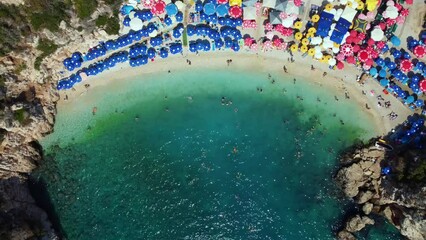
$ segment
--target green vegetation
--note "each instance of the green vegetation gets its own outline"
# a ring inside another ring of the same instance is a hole
[[[53,32],[57,32],[59,29],[59,25],[62,20],[68,21],[69,17],[67,11],[71,9],[71,3],[67,0],[27,0],[28,6],[27,12],[31,14],[29,16],[31,24],[35,30],[40,30],[44,28],[48,29]]]
[[[51,54],[55,52],[58,47],[57,45],[56,45],[51,41],[47,39],[40,39],[39,43],[37,47],[38,50],[42,51],[42,54],[36,58],[34,65],[34,67],[36,70],[40,70],[40,66],[43,59]]]
[[[187,36],[187,29],[185,28],[183,32],[183,46],[187,47],[186,46],[188,45]]]
[[[28,67],[27,66],[25,63],[23,63],[19,65],[15,68],[15,74],[19,74]]]
[[[100,15],[96,21],[96,26],[104,29],[107,33],[111,35],[118,34],[120,26],[119,25],[119,21],[118,17],[114,15],[114,16],[109,17],[105,15]]]
[[[75,8],[77,12],[77,16],[82,19],[86,19],[90,17],[91,15],[96,9],[98,5],[98,4],[97,0],[73,0]]]
[[[27,114],[25,110],[25,109],[21,108],[23,109],[21,109],[14,111],[14,116],[15,120],[17,120],[20,124],[24,124],[25,120],[26,120],[27,116],[26,117]]]
[[[423,160],[423,161],[412,169],[408,172],[407,177],[408,180],[416,181],[417,182],[426,181],[426,160]]]
[[[29,33],[29,25],[26,18],[23,14],[22,10],[18,7],[14,5],[6,5],[0,2],[0,56],[4,56],[10,51],[19,49],[19,44],[21,40],[21,36],[27,36]]]

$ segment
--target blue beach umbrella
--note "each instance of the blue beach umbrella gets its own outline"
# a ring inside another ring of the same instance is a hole
[[[216,11],[216,8],[214,4],[212,3],[208,3],[204,5],[203,10],[205,14],[209,16],[209,15],[213,15]]]
[[[167,58],[168,56],[168,50],[166,48],[162,48],[161,50],[160,48],[160,54],[159,54],[161,58]]]
[[[385,69],[381,69],[379,72],[379,76],[384,78],[385,76],[386,78],[387,73]]]
[[[173,22],[171,18],[170,17],[166,17],[164,20],[164,23],[168,26],[172,25]]]
[[[380,57],[376,59],[375,62],[376,64],[380,66],[384,66],[385,65],[385,61],[381,58]]]
[[[413,75],[412,79],[411,77],[411,82],[419,83],[418,82],[420,81],[420,77],[417,75]]]
[[[167,15],[172,16],[176,15],[178,13],[178,9],[176,5],[173,3],[169,3],[171,4],[168,4],[165,8]]]
[[[395,62],[389,62],[386,66],[391,70],[395,69],[397,66]]]
[[[195,4],[195,10],[198,12],[202,11],[203,7],[202,2],[201,1],[197,1]]]
[[[120,12],[124,15],[128,15],[134,8],[133,6],[129,5],[124,5],[120,10]]]
[[[399,50],[396,49],[392,51],[392,54],[395,59],[397,59],[401,58],[402,54],[403,53]]]
[[[183,13],[182,12],[178,12],[175,17],[177,22],[182,22],[183,20]]]
[[[155,58],[156,52],[154,48],[150,48],[147,50],[147,54],[150,59],[151,59]]]
[[[123,25],[127,27],[131,26],[130,25],[130,21],[131,21],[130,17],[126,16],[123,21]]]
[[[375,76],[378,72],[376,68],[372,67],[373,68],[370,68],[369,72],[371,76]]]
[[[416,100],[414,104],[418,107],[420,107],[424,106],[424,100],[420,99]]]
[[[391,43],[395,46],[400,46],[401,42],[401,40],[396,36],[392,36],[391,39]]]
[[[380,85],[384,87],[385,87],[389,84],[389,80],[385,79],[381,79],[380,81]]]
[[[219,17],[223,17],[227,15],[229,11],[229,8],[227,4],[219,4],[221,5],[217,6],[216,10],[217,14]]]
[[[415,100],[413,96],[409,96],[405,99],[405,103],[408,104],[410,104],[414,102],[414,100]]]

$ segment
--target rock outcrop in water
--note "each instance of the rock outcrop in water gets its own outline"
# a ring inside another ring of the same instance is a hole
[[[338,239],[355,239],[353,234],[362,229],[368,224],[374,224],[373,220],[367,217],[371,214],[379,214],[383,216],[400,231],[402,235],[413,240],[422,240],[426,239],[426,188],[425,179],[417,179],[414,181],[403,181],[410,178],[403,174],[407,174],[408,165],[415,161],[425,161],[425,153],[418,150],[405,149],[388,152],[377,149],[372,143],[354,150],[343,156],[341,160],[342,167],[338,172],[335,178],[338,183],[347,197],[352,198],[355,202],[361,206],[362,211],[348,220],[344,229],[338,235]],[[381,172],[382,166],[386,161],[386,165],[393,164],[394,174],[385,176]],[[395,165],[406,164],[402,170]]]

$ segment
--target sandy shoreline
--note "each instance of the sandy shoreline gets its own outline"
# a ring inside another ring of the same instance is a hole
[[[395,126],[403,122],[412,112],[393,96],[387,96],[381,92],[383,89],[375,80],[369,80],[361,87],[356,81],[356,75],[361,74],[354,66],[348,66],[342,71],[337,71],[331,70],[324,64],[314,61],[308,57],[304,58],[299,54],[294,55],[295,62],[292,63],[288,61],[289,53],[280,51],[274,51],[256,54],[256,53],[243,51],[236,53],[227,50],[207,53],[200,53],[198,56],[184,52],[183,56],[179,55],[172,56],[166,59],[157,59],[146,66],[132,68],[126,63],[117,66],[113,69],[92,77],[75,86],[76,91],[60,91],[61,99],[59,103],[65,110],[68,104],[78,101],[79,96],[85,94],[90,94],[90,90],[98,86],[105,85],[113,81],[128,79],[149,74],[154,74],[159,72],[164,73],[180,70],[189,70],[195,68],[219,69],[230,68],[236,71],[254,71],[261,72],[294,76],[294,78],[302,78],[319,85],[319,87],[328,87],[334,95],[341,99],[345,98],[345,91],[349,94],[351,100],[356,101],[362,108],[374,121],[377,134],[382,135],[388,132]],[[380,94],[386,101],[390,101],[392,106],[390,108],[378,107],[376,96]],[[398,114],[398,118],[392,121],[386,116],[392,111]],[[226,59],[233,60],[228,68]],[[287,66],[288,74],[283,71],[283,65]],[[375,97],[370,94],[371,89],[376,92]],[[87,83],[91,86],[87,89],[83,86]],[[187,64],[187,59],[191,60],[191,65]],[[316,69],[311,71],[311,63]],[[323,72],[327,72],[327,76],[323,77]],[[68,96],[68,100],[64,101],[66,95]],[[366,103],[371,109],[366,109]],[[362,91],[368,92],[363,96]],[[113,91],[113,87],[109,90]]]

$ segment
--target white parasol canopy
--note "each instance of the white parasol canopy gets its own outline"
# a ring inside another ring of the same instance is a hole
[[[130,28],[135,31],[138,31],[142,29],[143,25],[143,23],[141,19],[137,18],[133,18],[132,20],[131,18],[130,24]]]
[[[382,31],[380,28],[375,28],[371,33],[371,38],[375,41],[381,41],[383,39],[384,35],[383,29]]]
[[[328,59],[328,63],[331,67],[332,66],[336,65],[337,62],[336,59],[332,58],[329,60]]]
[[[282,25],[287,28],[289,28],[293,26],[293,24],[294,20],[291,18],[286,18],[282,21]]]

